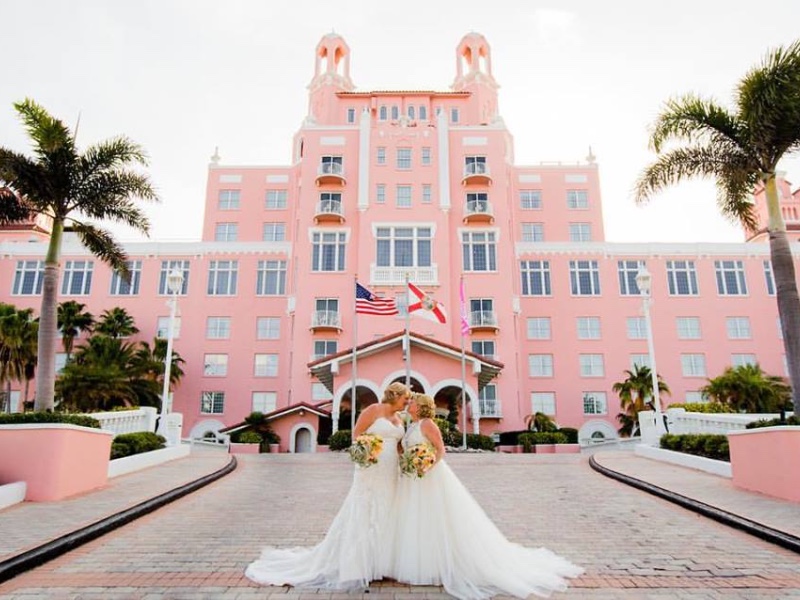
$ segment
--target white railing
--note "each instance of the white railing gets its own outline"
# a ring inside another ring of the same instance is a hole
[[[87,415],[100,421],[102,430],[112,432],[116,435],[126,433],[130,433],[146,431],[155,431],[155,426],[157,415],[157,409],[153,407],[140,407],[139,409],[133,410],[111,411],[87,414]]]
[[[317,215],[334,215],[343,216],[343,208],[341,200],[321,200],[317,203],[316,212]]]
[[[479,409],[481,418],[501,418],[500,404],[498,401],[494,400],[489,401],[485,400],[479,400]]]
[[[478,214],[493,215],[493,208],[491,204],[488,200],[470,200],[466,202],[465,216],[469,216]]]
[[[482,162],[472,162],[470,163],[466,163],[464,167],[464,177],[467,177],[475,175],[483,175],[490,176],[490,170],[487,164]]]
[[[341,328],[341,315],[336,311],[315,311],[312,316],[312,327],[326,327]]]
[[[469,323],[471,327],[497,327],[497,317],[494,311],[471,311],[469,317]]]
[[[438,267],[435,265],[427,267],[409,267],[377,266],[373,264],[370,268],[370,283],[374,286],[388,285],[399,286],[405,285],[407,275],[409,281],[419,286],[426,286],[439,285],[438,276]]]
[[[344,169],[342,163],[331,163],[327,162],[325,163],[321,163],[318,168],[317,176],[327,175],[331,175],[344,176]]]

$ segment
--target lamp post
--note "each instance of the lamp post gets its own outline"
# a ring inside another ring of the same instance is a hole
[[[174,268],[167,276],[167,286],[171,295],[167,303],[170,309],[167,337],[167,346],[165,360],[164,381],[163,386],[161,406],[158,429],[157,433],[165,437],[167,445],[172,445],[175,440],[171,440],[169,434],[166,421],[170,382],[175,319],[177,308],[177,297],[182,288],[184,279],[182,272]]]
[[[642,299],[643,309],[645,319],[646,335],[652,380],[653,394],[653,402],[655,417],[655,426],[660,439],[661,434],[666,433],[666,427],[663,418],[661,407],[655,354],[650,311],[650,304],[652,303],[651,290],[652,276],[643,264],[636,275],[636,283]]]

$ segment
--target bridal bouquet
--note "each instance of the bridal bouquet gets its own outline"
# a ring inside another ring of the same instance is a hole
[[[349,448],[348,451],[351,458],[356,464],[363,468],[371,466],[377,463],[383,446],[383,441],[380,436],[365,433],[357,437]]]
[[[405,450],[400,457],[400,467],[403,474],[410,477],[422,478],[434,465],[436,461],[436,452],[432,445],[426,443],[422,443],[410,447]]]

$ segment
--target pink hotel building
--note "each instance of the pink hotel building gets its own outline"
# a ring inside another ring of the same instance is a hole
[[[652,274],[653,329],[658,370],[673,391],[667,402],[700,401],[698,388],[729,365],[758,362],[768,373],[786,375],[768,248],[756,231],[744,243],[610,243],[604,239],[598,168],[591,156],[582,164],[516,165],[512,137],[500,117],[489,45],[481,34],[469,33],[456,48],[456,77],[450,91],[410,90],[355,91],[349,72],[350,49],[340,35],[325,35],[315,50],[316,68],[309,89],[308,113],[294,138],[289,166],[224,166],[215,154],[209,166],[203,232],[199,243],[128,243],[133,279],[130,286],[73,241],[65,240],[60,300],[80,300],[95,314],[119,305],[134,315],[143,339],[165,334],[168,323],[166,274],[175,267],[184,273],[174,345],[186,362],[184,378],[174,393],[173,410],[184,415],[183,437],[201,437],[238,423],[254,409],[270,414],[285,451],[314,451],[320,422],[350,405],[355,342],[358,404],[375,402],[388,383],[406,378],[402,317],[354,315],[355,279],[378,295],[395,297],[404,312],[406,277],[444,305],[450,315],[446,324],[411,318],[409,371],[414,388],[434,396],[443,410],[460,396],[462,375],[459,285],[463,274],[470,329],[465,338],[465,389],[470,401],[468,430],[489,433],[523,428],[525,416],[540,410],[562,425],[578,428],[582,439],[616,436],[619,402],[611,388],[633,364],[649,364],[642,304],[634,277],[643,263]],[[38,308],[45,245],[32,227],[3,233],[0,248],[0,301]],[[800,195],[781,180],[783,212],[791,229],[800,224]]]

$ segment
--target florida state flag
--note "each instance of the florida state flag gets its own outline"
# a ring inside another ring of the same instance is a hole
[[[408,287],[409,299],[408,310],[411,315],[421,316],[430,320],[445,324],[447,320],[447,316],[444,306],[439,302],[413,284],[409,282]]]

